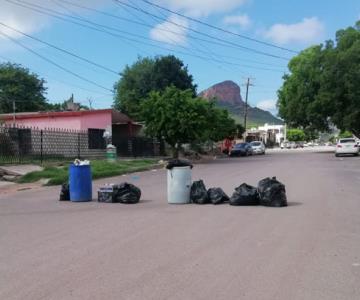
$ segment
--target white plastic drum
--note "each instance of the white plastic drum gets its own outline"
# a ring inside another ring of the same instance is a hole
[[[168,199],[168,203],[173,204],[186,204],[190,202],[190,198],[191,176],[191,167],[175,167],[170,170],[168,170],[167,175],[167,185]]]

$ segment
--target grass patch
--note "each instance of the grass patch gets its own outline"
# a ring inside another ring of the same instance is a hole
[[[94,179],[116,176],[128,173],[147,170],[157,165],[157,161],[150,159],[145,159],[141,160],[118,161],[113,163],[103,160],[97,160],[91,161],[92,177]],[[20,183],[29,183],[38,181],[41,179],[49,179],[47,185],[59,185],[68,182],[68,166],[57,167],[53,166],[47,166],[41,171],[35,171],[27,174],[21,177],[18,181]]]

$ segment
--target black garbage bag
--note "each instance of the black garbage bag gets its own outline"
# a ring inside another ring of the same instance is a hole
[[[200,204],[204,204],[209,203],[208,195],[204,182],[201,180],[197,181],[194,181],[191,186],[190,193],[190,199],[192,203]]]
[[[193,166],[190,162],[191,161],[178,159],[172,159],[174,160],[170,160],[167,165],[166,168],[170,170],[171,169],[175,167],[184,167],[189,166],[192,170]]]
[[[229,198],[221,188],[210,188],[207,193],[208,193],[208,197],[211,203],[217,205],[215,204],[220,204],[229,201]]]
[[[70,195],[69,184],[63,184],[61,187],[60,196],[59,200],[62,201],[70,201]]]
[[[245,183],[244,183],[239,186],[239,187],[235,188],[235,192],[233,194],[230,199],[230,205],[238,206],[241,205],[259,205],[260,203],[258,192],[256,188]]]
[[[280,207],[287,206],[287,199],[286,194],[285,185],[280,182],[275,178],[277,177],[273,177],[271,178],[266,178],[262,180],[258,183],[258,191],[260,199],[260,204],[265,206],[276,207]]]
[[[141,190],[133,184],[127,183],[126,182],[119,185],[114,185],[113,188],[113,202],[119,203],[130,204],[134,204],[139,202],[140,200],[141,194]]]

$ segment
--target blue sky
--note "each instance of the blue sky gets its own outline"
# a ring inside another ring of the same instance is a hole
[[[110,1],[90,0],[86,1],[74,0],[0,0],[0,22],[116,71],[121,72],[126,65],[135,62],[138,56],[149,56],[174,54],[184,61],[198,86],[199,92],[213,84],[225,80],[232,80],[240,85],[244,84],[247,77],[251,77],[254,85],[250,88],[249,101],[252,106],[257,106],[275,113],[276,91],[282,84],[282,76],[287,69],[287,61],[295,54],[286,50],[282,50],[213,29],[152,6],[141,0],[128,0]],[[337,1],[248,0],[152,0],[152,2],[176,12],[251,38],[292,50],[298,51],[312,45],[334,37],[336,30],[353,25],[360,17],[360,1],[351,0]],[[46,58],[88,80],[85,81],[54,66],[21,47],[0,34],[0,62],[9,60],[23,65],[46,80],[48,89],[47,98],[52,102],[59,102],[68,98],[73,92],[75,99],[84,104],[89,104],[89,98],[94,108],[107,108],[113,103],[111,89],[120,76],[86,63],[26,37],[0,25],[0,31]],[[99,29],[98,24],[110,34],[83,27],[37,12],[44,9],[49,13]],[[123,20],[72,5],[74,3],[127,19]],[[31,8],[21,7],[18,3]],[[242,85],[242,97],[245,90]]]

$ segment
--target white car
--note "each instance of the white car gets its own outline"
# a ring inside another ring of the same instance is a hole
[[[251,146],[253,150],[254,155],[255,154],[265,154],[265,144],[264,146],[263,142],[259,141],[254,141],[250,143]]]
[[[352,154],[356,156],[359,155],[359,147],[356,142],[354,138],[343,138],[338,140],[336,147],[335,154],[336,158],[337,157],[342,154]]]

